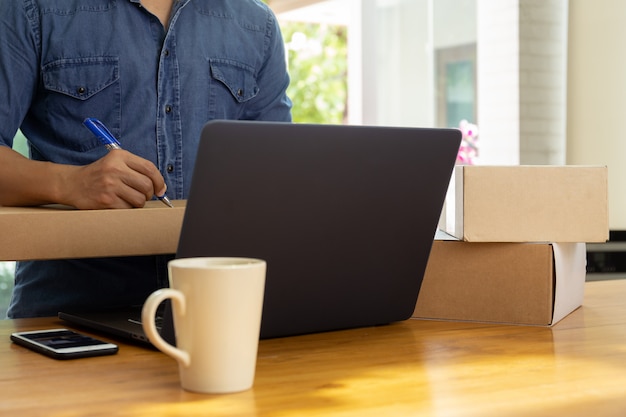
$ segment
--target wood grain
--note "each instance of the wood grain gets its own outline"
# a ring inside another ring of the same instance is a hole
[[[624,416],[626,408],[626,280],[586,283],[585,305],[552,328],[411,320],[386,326],[260,341],[255,388],[244,393],[216,396],[189,393],[180,389],[176,362],[162,353],[141,347],[121,343],[120,352],[114,356],[65,361],[55,361],[12,344],[8,338],[12,331],[64,326],[62,322],[51,318],[0,321],[0,415],[68,417],[101,416],[370,416]]]

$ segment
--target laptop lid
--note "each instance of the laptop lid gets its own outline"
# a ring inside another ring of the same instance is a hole
[[[461,139],[459,130],[412,128],[298,124],[240,121],[213,121],[206,124],[202,132],[176,256],[180,258],[202,256],[239,256],[265,259],[268,265],[261,331],[261,339],[383,324],[408,319],[413,312]],[[82,313],[62,312],[60,317],[71,322],[147,342],[138,319],[111,312]],[[173,342],[171,316],[164,321],[163,337]]]
[[[203,129],[176,257],[215,256],[243,256],[265,259],[268,265],[261,332],[261,338],[275,337],[383,324],[410,318],[414,309],[461,138],[459,130],[227,121],[212,121]]]

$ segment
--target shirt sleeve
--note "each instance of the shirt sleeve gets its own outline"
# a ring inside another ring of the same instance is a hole
[[[38,39],[35,21],[36,12],[32,2],[19,0],[0,1],[0,89],[4,101],[0,109],[0,146],[12,146],[13,139],[27,113],[36,90],[38,77]]]
[[[291,113],[292,103],[286,92],[290,82],[287,69],[284,43],[278,22],[272,11],[268,8],[268,17],[266,35],[265,62],[258,75],[259,96],[247,110],[245,118],[251,120],[292,122]]]

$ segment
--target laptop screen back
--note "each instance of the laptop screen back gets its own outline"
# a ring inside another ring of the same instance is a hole
[[[203,131],[176,257],[213,256],[239,256],[265,259],[268,264],[261,336],[265,338],[383,324],[407,319],[413,313],[461,137],[458,130],[289,124],[285,123],[214,121],[207,124]]]

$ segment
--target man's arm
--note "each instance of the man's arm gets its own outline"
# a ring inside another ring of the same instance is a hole
[[[269,40],[264,51],[265,55],[265,60],[257,78],[260,93],[248,106],[244,119],[292,122],[291,112],[292,104],[286,93],[290,80],[287,69],[283,37],[278,22],[272,11],[268,7],[268,20],[266,36]]]
[[[123,150],[111,151],[104,157],[87,166],[76,166],[29,160],[7,146],[0,146],[0,206],[28,206],[55,203],[65,204],[83,209],[120,208],[141,207],[156,194],[160,195],[164,193],[166,188],[163,177],[155,166],[151,162]]]

